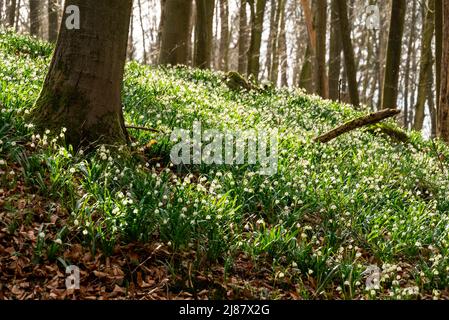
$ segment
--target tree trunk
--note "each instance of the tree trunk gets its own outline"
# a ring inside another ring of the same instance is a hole
[[[55,43],[57,39],[58,33],[58,27],[59,7],[58,0],[48,0],[47,8],[48,12],[48,40],[53,43]]]
[[[37,37],[40,36],[41,28],[40,17],[42,5],[41,7],[41,1],[43,0],[31,0],[29,1],[30,9],[30,34]]]
[[[239,19],[239,39],[238,44],[239,48],[238,55],[238,70],[240,74],[244,75],[247,73],[248,65],[248,50],[249,30],[248,26],[246,6],[247,6],[247,0],[240,0]]]
[[[383,88],[382,109],[391,108],[397,108],[398,85],[400,64],[401,60],[402,42],[406,9],[406,0],[393,0],[392,5],[391,17],[387,53],[387,57],[385,69]]]
[[[202,69],[210,68],[211,64],[212,55],[213,39],[213,20],[214,14],[215,4],[214,0],[196,0],[196,17],[195,40],[195,52],[194,65],[199,68],[204,68]]]
[[[443,34],[442,36],[443,28],[443,0],[436,0],[435,3],[435,52],[436,74],[436,109],[439,109],[440,98],[441,80],[441,68],[443,45]]]
[[[288,79],[287,75],[288,63],[287,49],[286,28],[286,15],[285,6],[287,1],[284,0],[280,19],[280,24],[278,38],[279,56],[280,60],[281,80],[281,86],[288,86]]]
[[[311,45],[310,42],[307,46],[304,58],[304,61],[301,69],[301,73],[300,78],[299,87],[305,89],[306,92],[311,93],[312,93],[313,89],[313,69],[311,49]]]
[[[266,0],[248,0],[251,5],[251,35],[250,48],[248,54],[248,74],[253,76],[257,81],[259,77],[260,65],[260,56],[262,37],[264,17],[266,2]]]
[[[441,78],[440,101],[438,115],[438,135],[441,139],[447,143],[449,143],[449,41],[443,41],[443,57],[441,63]],[[443,35],[442,39],[449,39],[449,2],[443,0]]]
[[[413,128],[418,131],[422,131],[425,113],[425,103],[427,99],[427,89],[429,80],[429,72],[432,68],[433,61],[432,56],[432,42],[434,31],[434,18],[435,0],[427,0],[427,9],[425,15],[425,19],[423,23],[422,36],[421,50],[420,67],[417,102],[415,108],[415,116]]]
[[[414,27],[416,23],[416,2],[413,2],[411,26],[410,30],[409,41],[407,47],[407,57],[405,74],[404,87],[404,103],[403,124],[404,128],[409,129],[408,113],[409,115],[409,95],[410,75],[413,49],[415,40],[415,34],[416,28]]]
[[[329,98],[332,100],[337,100],[339,96],[339,85],[341,66],[341,52],[342,48],[341,43],[341,39],[340,24],[338,10],[338,0],[332,0],[331,9],[331,30],[330,37],[329,78],[328,86],[329,90]]]
[[[165,16],[161,39],[161,43],[160,64],[172,64],[170,65],[184,64],[188,64],[188,47],[191,40],[190,30],[189,30],[192,5],[191,0],[166,0],[164,10]]]
[[[62,22],[56,47],[49,70],[39,97],[32,112],[32,117],[38,129],[49,129],[54,133],[58,133],[62,126],[66,128],[66,141],[75,147],[86,146],[103,143],[125,143],[127,135],[124,125],[121,103],[121,87],[123,78],[130,18],[132,6],[132,0],[65,0],[65,6],[78,5],[82,14],[80,30],[68,30]]]
[[[327,5],[327,0],[317,0],[316,21],[316,59],[315,74],[316,93],[322,97],[327,99],[328,93],[327,83],[326,66],[326,49]]]
[[[278,83],[279,72],[280,60],[280,31],[280,23],[282,12],[285,11],[285,4],[286,0],[279,0],[276,12],[275,18],[276,24],[275,22],[274,42],[272,60],[270,75],[270,79],[276,86]]]
[[[351,102],[354,106],[358,107],[360,104],[358,89],[357,76],[357,72],[355,64],[354,53],[351,38],[351,32],[349,22],[347,9],[347,5],[345,1],[338,1],[339,17],[341,31],[343,51],[344,53],[346,74],[348,82],[348,86]]]
[[[267,76],[272,82],[276,84],[278,80],[273,81],[272,71],[273,69],[273,63],[274,55],[276,55],[275,48],[276,42],[279,23],[279,19],[276,19],[278,12],[279,5],[277,5],[277,0],[271,0],[270,9],[270,28],[266,56],[266,67],[268,72]]]
[[[146,32],[145,32],[143,19],[142,12],[142,7],[141,0],[138,0],[139,16],[140,26],[142,37],[143,56],[143,63],[146,64],[148,63],[147,49],[146,40]]]
[[[9,6],[6,10],[6,14],[7,26],[11,28],[13,28],[15,24],[16,13],[17,7],[17,2],[16,0],[12,0],[9,2]]]
[[[229,45],[230,40],[229,23],[229,5],[228,0],[220,0],[220,16],[221,24],[220,47],[220,69],[224,71],[228,71],[229,67]]]

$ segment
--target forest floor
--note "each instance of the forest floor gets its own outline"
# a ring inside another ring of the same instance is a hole
[[[37,97],[50,61],[52,45],[10,33],[0,33],[0,299],[422,299],[449,299],[449,148],[440,142],[425,140],[418,132],[407,132],[408,138],[400,141],[377,126],[355,130],[325,144],[313,142],[316,136],[367,112],[291,89],[274,89],[268,86],[246,90],[230,88],[225,74],[182,67],[168,68],[143,66],[133,62],[127,65],[123,95],[125,117],[128,124],[160,130],[156,132],[131,129],[132,149],[106,146],[88,154],[64,145],[64,131],[37,133],[26,119]],[[203,129],[242,131],[250,129],[269,132],[276,128],[279,134],[277,173],[270,176],[257,174],[260,165],[197,165],[177,167],[170,163],[170,132],[176,128],[191,130],[195,121],[200,121]],[[66,290],[66,266],[75,265],[80,269],[80,290]],[[393,120],[384,125],[395,131],[401,130]]]

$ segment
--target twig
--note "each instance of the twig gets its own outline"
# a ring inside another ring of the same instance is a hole
[[[161,130],[159,130],[151,128],[142,127],[140,126],[135,126],[127,125],[125,126],[127,129],[131,129],[140,130],[152,132],[159,133],[165,133]]]
[[[368,125],[375,124],[385,119],[395,116],[400,113],[400,110],[394,109],[386,109],[381,111],[369,114],[369,115],[357,118],[346,123],[318,137],[313,140],[316,142],[326,143],[334,139],[343,134],[351,131]]]

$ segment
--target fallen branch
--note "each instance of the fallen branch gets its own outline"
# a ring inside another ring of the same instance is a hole
[[[125,127],[128,129],[131,129],[140,130],[152,132],[159,133],[161,132],[164,133],[163,131],[157,130],[156,129],[143,127],[137,126],[126,125]]]
[[[316,142],[326,143],[334,139],[343,134],[362,127],[369,125],[375,124],[385,119],[398,115],[400,112],[400,110],[394,109],[386,109],[378,112],[372,113],[366,116],[361,117],[350,121],[314,139],[315,143]]]

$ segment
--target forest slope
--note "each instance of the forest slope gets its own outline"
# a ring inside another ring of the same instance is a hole
[[[259,90],[235,91],[227,86],[224,74],[182,67],[158,68],[131,63],[127,65],[123,97],[126,123],[156,129],[158,133],[130,129],[134,141],[132,155],[105,146],[89,156],[62,145],[63,132],[36,135],[26,118],[42,85],[52,50],[51,45],[4,32],[0,37],[0,275],[7,296],[24,297],[30,292],[17,281],[19,265],[25,276],[43,264],[56,269],[34,279],[31,286],[56,281],[35,296],[63,298],[64,275],[56,270],[69,263],[78,264],[83,271],[82,286],[108,280],[106,290],[111,298],[129,296],[135,286],[151,291],[165,281],[163,292],[183,292],[194,297],[293,298],[428,298],[448,297],[449,275],[449,148],[437,142],[426,141],[416,132],[409,133],[409,142],[400,142],[375,130],[357,129],[326,144],[312,142],[316,136],[366,112],[356,111],[349,106],[307,95],[298,90],[263,88]],[[276,174],[268,176],[256,174],[257,166],[225,166],[207,165],[175,167],[169,164],[170,132],[175,128],[191,129],[194,121],[201,121],[202,128],[235,131],[251,129],[271,131],[276,127],[279,134],[279,160]],[[367,270],[376,265],[381,270],[380,283],[371,290],[366,290]],[[117,272],[108,267],[108,256],[117,258]],[[154,274],[158,267],[166,273],[163,277]],[[88,253],[101,258],[89,260]],[[398,128],[392,121],[388,128]],[[79,295],[90,296],[85,290]]]

